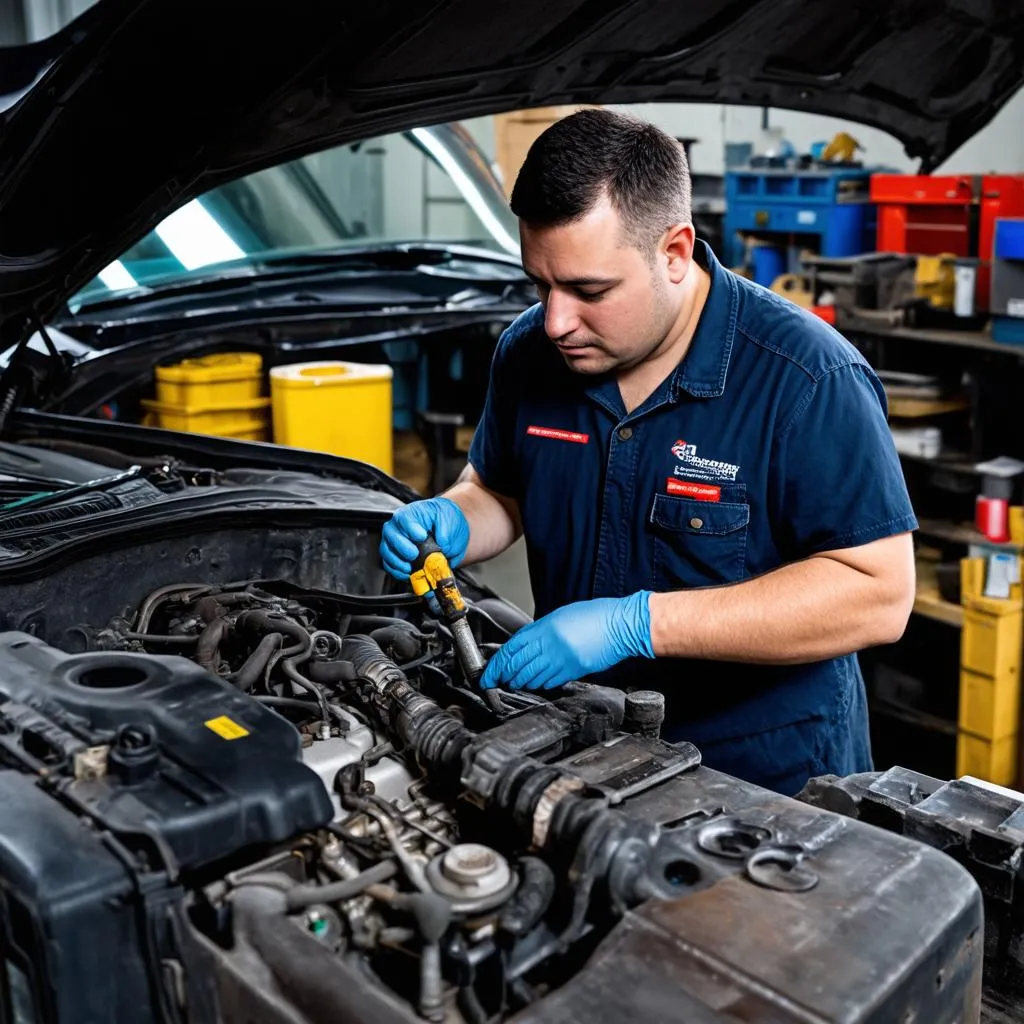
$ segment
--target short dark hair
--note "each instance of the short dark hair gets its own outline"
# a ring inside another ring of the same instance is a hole
[[[516,180],[510,203],[513,213],[527,224],[553,227],[583,218],[606,194],[622,219],[629,242],[650,256],[665,230],[674,224],[691,222],[691,183],[684,148],[678,141],[654,125],[633,116],[602,108],[580,110],[552,124],[533,142]]]

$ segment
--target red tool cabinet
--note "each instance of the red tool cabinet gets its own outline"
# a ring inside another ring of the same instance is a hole
[[[947,253],[960,257],[975,257],[979,260],[977,276],[976,305],[979,310],[988,309],[995,219],[1024,216],[1024,175],[912,175],[876,174],[871,177],[870,195],[877,208],[876,251],[928,255]]]

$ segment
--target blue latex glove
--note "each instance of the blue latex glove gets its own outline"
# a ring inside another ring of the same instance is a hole
[[[650,591],[642,591],[623,598],[604,598],[574,603],[563,607],[520,629],[492,656],[481,679],[481,687],[488,688],[503,685],[513,689],[550,689],[604,670],[630,657],[639,656],[653,658],[649,604]]]
[[[469,525],[459,505],[447,498],[440,497],[414,502],[395,512],[383,529],[379,551],[386,571],[396,579],[407,581],[412,572],[412,562],[418,555],[417,544],[427,539],[429,533],[433,533],[435,540],[453,568],[458,566],[465,556],[469,540]]]

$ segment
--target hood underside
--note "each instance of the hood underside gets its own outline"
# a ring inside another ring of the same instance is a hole
[[[928,171],[985,125],[1024,81],[1024,14],[1015,0],[891,0],[852,0],[842,5],[812,0],[637,0],[615,4],[584,0],[531,0],[495,5],[472,0],[378,0],[372,3],[294,0],[238,5],[195,0],[102,0],[56,37],[21,51],[0,52],[0,95],[28,92],[0,117],[0,341],[11,342],[36,319],[45,321],[70,295],[172,210],[224,181],[321,147],[421,125],[549,104],[672,101],[723,102],[813,111],[883,128],[901,140]]]

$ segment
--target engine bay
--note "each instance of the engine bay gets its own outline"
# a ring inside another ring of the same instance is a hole
[[[970,874],[939,852],[844,816],[770,793],[703,767],[696,747],[660,740],[660,695],[573,683],[549,698],[506,692],[494,708],[465,684],[445,626],[410,594],[355,596],[265,578],[226,585],[170,581],[88,632],[88,650],[70,654],[24,632],[0,633],[0,822],[0,866],[6,994],[13,1021],[466,1021],[624,1020],[638,1012],[656,1021],[858,1021],[899,1019],[908,1008],[934,1024],[956,1021],[979,995],[981,898]],[[522,623],[514,608],[496,598],[471,598],[468,622],[486,655]]]
[[[663,1022],[953,1022],[978,1020],[983,956],[983,897],[1004,915],[1003,954],[1020,934],[1012,876],[1024,842],[999,845],[995,836],[1016,811],[979,805],[979,793],[904,774],[821,781],[804,799],[789,799],[707,768],[694,744],[661,739],[664,698],[638,677],[620,690],[576,681],[552,693],[500,692],[485,700],[465,675],[448,627],[425,602],[383,573],[377,551],[382,523],[401,502],[396,492],[292,454],[287,466],[241,465],[226,456],[212,469],[182,450],[173,458],[58,441],[1,446],[7,517],[0,553],[0,1024],[333,1024],[338,1021],[473,1024],[648,1020]],[[468,628],[485,659],[528,620],[522,612],[458,570]]]

